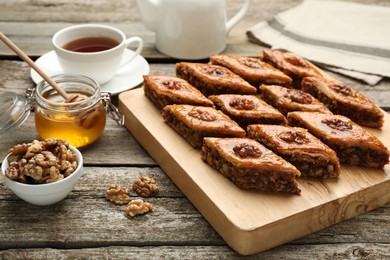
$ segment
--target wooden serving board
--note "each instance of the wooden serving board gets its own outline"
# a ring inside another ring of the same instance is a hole
[[[187,142],[165,123],[159,111],[145,96],[142,88],[125,92],[119,95],[119,107],[125,117],[125,126],[149,153],[165,172],[223,238],[231,248],[243,255],[254,254],[301,237],[381,206],[390,202],[390,166],[388,165],[383,169],[377,169],[347,166],[342,166],[340,179],[336,180],[299,179],[299,186],[301,190],[301,195],[295,195],[276,193],[270,193],[253,190],[244,190],[237,187],[231,182],[201,160],[200,151],[192,148]],[[390,116],[385,112],[385,123],[382,130],[372,129],[367,129],[378,137],[386,146],[390,148]]]

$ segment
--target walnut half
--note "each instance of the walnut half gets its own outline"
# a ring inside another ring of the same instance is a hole
[[[143,197],[149,197],[158,192],[160,190],[159,189],[154,179],[146,176],[142,176],[141,178],[134,181],[132,188],[136,193]]]
[[[255,101],[245,97],[243,98],[236,98],[230,101],[229,104],[232,108],[233,107],[238,110],[254,110],[256,106]]]
[[[306,137],[304,133],[299,131],[288,131],[281,133],[279,136],[279,138],[288,143],[305,144],[311,141]]]
[[[105,194],[106,199],[113,203],[118,204],[125,204],[130,202],[131,198],[128,196],[129,190],[128,188],[125,188],[118,184],[111,184],[106,191]]]
[[[244,143],[234,147],[233,150],[235,153],[237,155],[242,158],[258,158],[262,156],[262,153],[259,148],[252,145],[250,144]]]
[[[196,107],[189,111],[188,115],[192,117],[200,120],[209,122],[214,121],[216,121],[218,118],[216,114],[204,109],[205,108],[200,107]]]
[[[323,119],[321,122],[336,130],[343,131],[348,131],[352,130],[353,126],[348,122],[346,122],[340,119],[336,118],[331,118],[333,119]]]
[[[124,210],[127,216],[129,217],[133,217],[137,215],[145,214],[153,211],[153,205],[147,202],[145,202],[141,199],[137,199],[129,202],[127,206]]]

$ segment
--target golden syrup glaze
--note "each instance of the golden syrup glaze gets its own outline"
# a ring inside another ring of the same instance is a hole
[[[276,106],[280,107],[283,109],[291,111],[314,111],[326,113],[331,114],[331,111],[320,101],[309,94],[296,89],[291,89],[276,85],[263,85],[259,87],[263,94],[263,95],[267,95],[271,96],[275,100]],[[293,94],[300,95],[301,93],[311,97],[311,102],[298,102],[299,100],[292,99],[290,95]]]
[[[292,112],[288,114],[288,121],[295,120],[302,126],[308,129],[313,134],[321,139],[323,139],[330,143],[343,144],[343,145],[354,146],[368,147],[374,150],[387,150],[386,148],[380,140],[371,134],[359,125],[355,123],[345,116],[337,115],[332,115],[316,112]],[[326,124],[327,120],[338,120],[351,127],[338,129],[330,124]]]
[[[201,92],[191,85],[186,81],[180,78],[171,76],[155,75],[144,75],[144,84],[153,89],[158,95],[162,95],[170,97],[173,99],[175,98],[179,98],[184,100],[195,101],[202,103],[207,104],[211,106],[213,105],[211,101],[204,96]]]
[[[209,57],[212,64],[224,66],[242,77],[248,77],[248,79],[257,80],[266,80],[270,79],[277,80],[285,84],[290,84],[292,81],[292,79],[284,73],[265,62],[262,61],[258,58],[247,57],[243,56],[223,55],[216,55]]]
[[[262,118],[266,117],[280,119],[280,121],[286,121],[283,115],[276,109],[269,105],[258,97],[254,95],[225,94],[219,95],[213,95],[209,97],[214,103],[221,107],[223,111],[227,111],[230,114],[234,116],[244,116],[248,118]],[[248,106],[248,109],[243,109],[239,105],[235,104],[241,102],[253,103],[252,104],[253,109],[249,109],[251,106]]]
[[[340,82],[335,80],[328,80],[323,78],[313,77],[307,77],[302,80],[302,88],[305,89],[305,85],[309,84],[317,88],[319,92],[324,94],[328,96],[329,98],[338,102],[352,105],[361,107],[368,110],[379,110],[375,104],[370,100],[358,91],[353,87]]]
[[[265,49],[267,50],[263,50],[263,59],[270,60],[274,63],[276,67],[285,73],[290,76],[293,75],[297,77],[302,77],[313,76],[322,77],[322,75],[317,68],[312,65],[309,61],[298,55],[288,52],[283,52],[279,50],[269,50]]]
[[[302,152],[325,153],[332,156],[336,156],[335,152],[317,138],[308,132],[308,130],[300,127],[296,127],[276,125],[249,125],[248,128],[248,134],[252,137],[258,135],[267,140],[273,148],[275,150],[282,153],[289,153],[295,151]]]
[[[256,170],[269,170],[278,171],[286,173],[295,175],[296,176],[300,176],[300,172],[291,164],[275,154],[270,150],[265,147],[256,141],[252,139],[246,138],[219,138],[205,137],[204,141],[211,149],[215,150],[224,158],[231,163],[240,168],[256,168]],[[260,156],[255,156],[241,157],[235,150],[235,148],[242,145],[251,146],[255,147],[259,152]]]
[[[223,86],[233,89],[239,90],[240,93],[255,94],[257,89],[251,85],[246,81],[242,78],[228,69],[222,66],[209,64],[199,63],[184,62],[176,63],[176,70],[186,70],[190,74],[195,77],[201,80],[207,84],[215,84],[222,87]]]
[[[211,107],[198,106],[186,105],[178,105],[169,105],[164,108],[165,111],[169,111],[177,118],[184,123],[189,127],[197,131],[216,131],[222,133],[233,133],[239,136],[245,136],[245,130],[240,127],[237,123],[232,120],[227,116],[221,112]]]

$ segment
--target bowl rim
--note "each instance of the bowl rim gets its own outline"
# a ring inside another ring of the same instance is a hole
[[[35,187],[40,188],[47,187],[47,188],[60,185],[64,182],[68,181],[77,177],[77,173],[81,172],[81,168],[83,167],[83,157],[80,151],[76,148],[70,145],[69,144],[69,148],[76,154],[78,163],[77,167],[73,173],[65,178],[61,179],[61,180],[50,183],[34,184],[23,183],[9,179],[5,174],[6,166],[5,167],[6,164],[8,168],[9,163],[7,159],[11,154],[7,155],[2,162],[1,167],[1,172],[3,179],[4,177],[4,182],[7,182],[15,186],[23,187],[28,188],[34,189]]]

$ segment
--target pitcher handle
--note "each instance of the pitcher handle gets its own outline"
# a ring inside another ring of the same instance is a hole
[[[229,33],[234,26],[243,18],[249,9],[249,8],[251,1],[252,0],[245,0],[245,2],[244,4],[238,12],[227,22],[226,27],[226,31],[228,35]]]

